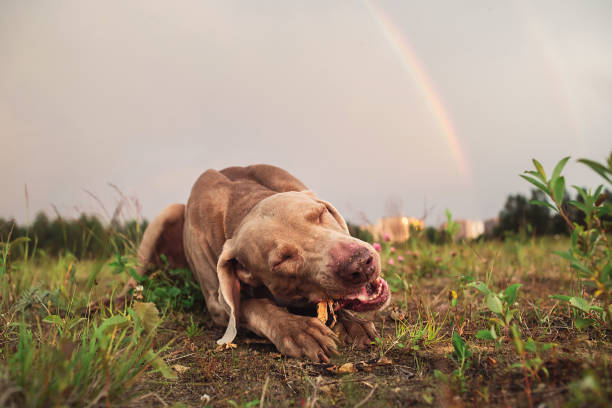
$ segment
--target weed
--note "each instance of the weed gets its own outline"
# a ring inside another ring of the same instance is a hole
[[[532,407],[533,403],[531,392],[531,387],[530,378],[535,378],[540,381],[539,372],[541,371],[547,376],[549,375],[548,371],[544,365],[544,362],[541,357],[541,353],[555,347],[556,343],[540,343],[529,337],[525,342],[522,338],[516,325],[517,324],[513,324],[511,329],[515,348],[521,359],[520,363],[511,364],[511,368],[522,368],[524,376],[525,386],[525,392],[528,399],[529,406]]]
[[[491,340],[495,341],[498,346],[501,344],[504,336],[507,338],[509,334],[509,326],[519,309],[512,308],[516,300],[518,290],[522,284],[513,284],[507,287],[505,291],[497,293],[490,290],[484,282],[479,281],[468,284],[468,286],[476,289],[482,293],[485,297],[485,301],[488,309],[493,313],[494,317],[489,320],[493,323],[488,330],[479,330],[476,337],[480,339]]]
[[[569,261],[571,268],[575,270],[580,285],[594,287],[592,299],[588,300],[581,296],[558,295],[554,298],[566,302],[582,314],[574,320],[576,327],[583,328],[593,325],[612,325],[612,249],[606,235],[606,226],[605,217],[612,215],[612,204],[606,202],[606,195],[602,193],[603,185],[599,185],[593,192],[577,186],[572,186],[579,194],[582,201],[564,201],[565,193],[565,178],[560,174],[570,157],[566,157],[557,163],[549,179],[543,167],[537,160],[533,159],[536,171],[526,171],[527,175],[520,175],[548,196],[553,203],[533,199],[531,203],[547,207],[559,214],[571,230],[571,247],[566,251],[555,251],[554,253]],[[605,164],[586,159],[577,160],[589,167],[612,185],[612,153]],[[572,220],[567,207],[572,206],[584,215],[584,221],[580,223]],[[603,308],[592,303],[598,298],[603,304]]]
[[[444,382],[450,383],[456,387],[459,392],[463,393],[467,390],[466,383],[465,373],[471,364],[470,358],[472,354],[466,343],[457,332],[453,332],[452,340],[451,342],[453,347],[454,353],[450,358],[453,360],[457,368],[452,372],[452,378],[438,370],[434,370],[434,376],[438,379]]]
[[[128,272],[143,288],[143,294],[144,301],[154,302],[161,310],[191,310],[195,308],[204,309],[205,307],[204,299],[198,282],[195,280],[191,271],[187,269],[171,269],[164,255],[160,256],[164,262],[164,267],[154,272],[149,276],[141,276],[137,275],[130,268]]]
[[[186,335],[190,338],[201,335],[203,331],[203,330],[198,324],[193,321],[193,317],[194,316],[190,315],[190,323],[188,327],[187,325],[186,331]]]

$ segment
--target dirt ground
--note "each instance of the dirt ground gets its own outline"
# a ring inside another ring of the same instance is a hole
[[[331,364],[317,364],[281,356],[269,342],[243,331],[236,340],[237,348],[220,351],[214,341],[223,335],[223,328],[215,327],[206,312],[196,313],[174,313],[167,317],[159,335],[160,344],[174,338],[174,346],[163,358],[180,373],[178,381],[167,381],[157,374],[146,377],[138,384],[138,392],[144,394],[133,401],[132,406],[242,406],[267,406],[347,407],[428,406],[495,406],[514,407],[529,406],[524,372],[510,365],[521,361],[509,337],[498,348],[474,337],[487,315],[472,292],[464,292],[464,311],[452,311],[447,294],[457,280],[447,277],[420,279],[409,287],[408,292],[396,293],[391,306],[384,311],[370,313],[383,340],[364,352],[345,346]],[[589,331],[578,332],[572,325],[570,314],[543,295],[565,286],[563,280],[540,277],[529,280],[522,289],[520,324],[527,336],[558,344],[551,352],[542,356],[548,375],[541,371],[539,377],[528,378],[533,407],[575,406],[606,406],[609,401],[611,347],[603,334]],[[411,341],[410,334],[398,341],[398,321],[412,324],[426,314],[439,324],[439,331],[432,341]],[[460,330],[472,353],[463,386],[452,380],[452,373],[458,366],[451,358],[453,351],[450,338],[453,330]],[[587,373],[593,373],[599,387],[581,387]],[[201,331],[189,338],[185,333],[191,317]],[[352,372],[339,373],[337,369],[347,363],[353,363]],[[449,376],[451,380],[438,378],[435,374],[436,369]],[[549,316],[545,324],[534,310]]]

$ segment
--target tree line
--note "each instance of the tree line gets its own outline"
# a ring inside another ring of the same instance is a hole
[[[533,236],[554,235],[568,235],[570,231],[568,225],[559,214],[553,214],[549,208],[531,202],[540,201],[546,202],[546,195],[540,190],[532,189],[529,199],[521,194],[511,195],[507,197],[505,204],[499,215],[499,222],[493,233],[493,237],[504,238],[515,234],[522,233]],[[572,199],[569,193],[566,189],[562,206],[572,222],[585,227],[585,215],[574,206],[569,204]],[[605,202],[612,203],[612,192],[606,189],[604,193]],[[573,201],[584,203],[582,196],[577,192]],[[612,217],[603,215],[602,220],[605,224],[612,222]]]
[[[27,238],[27,244],[14,247],[11,254],[13,258],[25,255],[40,255],[57,256],[69,253],[80,259],[91,259],[111,256],[117,253],[124,253],[126,248],[135,246],[140,241],[143,232],[148,224],[146,220],[139,221],[133,220],[121,223],[116,220],[105,226],[95,215],[81,214],[77,219],[68,219],[58,216],[51,220],[44,212],[39,212],[31,225],[18,225],[15,220],[0,218],[0,243],[23,237]],[[520,234],[535,236],[569,234],[567,223],[557,214],[553,214],[549,208],[530,203],[534,200],[545,201],[544,193],[535,189],[530,192],[529,198],[521,194],[509,195],[499,215],[499,223],[491,236],[483,237],[487,239],[503,239]],[[433,243],[441,243],[448,240],[448,233],[433,227],[426,227],[421,237]],[[584,214],[571,205],[566,205],[572,199],[567,191],[564,203],[571,220],[579,224],[584,224]],[[365,241],[372,242],[374,238],[369,232],[352,223],[348,223],[350,234]],[[612,202],[612,192],[606,190],[606,201]],[[582,198],[578,193],[574,200],[582,203]],[[612,222],[612,217],[604,217],[604,222]]]
[[[11,257],[15,259],[21,256],[33,256],[40,255],[57,256],[69,253],[80,259],[91,259],[110,256],[117,253],[124,253],[126,249],[134,245],[140,241],[143,232],[148,224],[147,220],[139,221],[133,220],[122,223],[114,221],[107,225],[103,224],[97,216],[82,214],[77,219],[68,219],[58,216],[52,220],[43,212],[39,212],[31,225],[18,225],[14,219],[6,220],[0,217],[0,242],[6,242],[25,237],[28,241],[23,245],[16,246],[11,249]]]

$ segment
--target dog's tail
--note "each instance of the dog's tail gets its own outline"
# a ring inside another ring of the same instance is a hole
[[[185,256],[183,242],[183,233],[185,214],[185,204],[172,204],[167,207],[147,226],[137,252],[138,265],[135,273],[142,276],[158,267],[168,266],[172,268],[188,268],[188,264]],[[112,301],[115,306],[121,307],[129,297],[130,290],[136,288],[138,284],[134,278],[130,277],[124,288]],[[109,297],[90,304],[88,308],[89,312],[96,310],[101,306],[110,306],[111,298]]]
[[[188,266],[184,251],[183,240],[183,232],[185,216],[185,204],[172,204],[167,207],[156,217],[146,229],[144,233],[143,238],[139,246],[137,255],[139,266],[136,271],[140,275],[146,274],[151,268],[165,266],[161,256],[164,255],[168,264],[172,268],[187,268]]]

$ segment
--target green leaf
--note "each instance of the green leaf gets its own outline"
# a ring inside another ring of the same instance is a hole
[[[527,351],[535,353],[537,350],[535,341],[530,336],[524,344],[525,348]]]
[[[509,306],[515,303],[518,289],[523,285],[519,283],[517,283],[511,285],[507,287],[504,293],[504,297]]]
[[[159,316],[159,312],[154,303],[149,302],[145,303],[141,302],[136,302],[133,306],[134,313],[144,328],[147,333],[154,333],[161,320]]]
[[[612,280],[612,262],[608,262],[603,268],[601,274],[601,280],[602,282],[606,282],[610,280]]]
[[[520,336],[520,334],[517,327],[515,323],[514,323],[511,328],[513,339],[516,348],[519,353],[522,354],[524,350],[524,344]]]
[[[467,287],[471,287],[476,289],[480,291],[482,293],[486,295],[490,294],[491,292],[485,283],[480,281],[476,281],[478,282],[472,282],[467,285]]]
[[[484,340],[495,340],[490,330],[479,330],[476,335],[476,338]]]
[[[588,208],[586,204],[577,201],[571,200],[568,203],[577,208],[587,215],[589,215],[591,211]]]
[[[607,174],[612,174],[612,172],[608,168],[601,164],[597,162],[587,159],[580,159],[577,161],[588,166],[589,167],[607,181],[612,184],[612,179],[607,176]]]
[[[449,379],[448,375],[445,374],[439,370],[435,369],[434,372],[434,377],[438,380],[444,382],[448,382],[449,380]]]
[[[514,310],[509,310],[506,312],[505,319],[505,323],[508,324],[510,323],[518,309],[512,309]]]
[[[579,228],[575,228],[572,232],[570,239],[571,246],[571,250],[578,253],[578,247],[577,242],[578,240]]]
[[[56,315],[49,315],[42,319],[43,323],[48,323],[58,325],[60,325],[64,323],[63,319],[60,316]]]
[[[587,300],[583,298],[574,296],[575,297],[571,297],[569,301],[572,306],[587,313],[591,310],[591,306]]]
[[[573,261],[572,263],[571,261],[571,266],[576,269],[584,273],[585,276],[589,276],[593,274],[591,270],[577,261]]]
[[[102,349],[106,349],[108,344],[108,339],[106,333],[112,329],[122,326],[128,323],[128,319],[124,316],[118,314],[108,318],[104,320],[102,324],[95,330],[95,338],[97,338],[102,348]]]
[[[549,203],[544,201],[538,200],[531,200],[528,202],[532,205],[537,205],[547,207],[551,209],[556,212],[559,210],[556,207]]]
[[[455,353],[457,357],[460,361],[467,359],[472,353],[469,351],[465,342],[459,335],[457,332],[453,332],[452,343]]]
[[[567,162],[570,158],[570,156],[567,156],[558,162],[553,171],[553,173],[550,180],[559,178],[560,175]]]
[[[535,167],[540,175],[543,181],[547,179],[545,171],[541,163],[534,158],[533,157],[532,161]]]
[[[540,172],[527,170],[523,172],[530,175],[531,175],[541,180],[545,183],[546,183],[546,178],[542,178],[542,175],[539,173]]]
[[[73,329],[75,327],[80,323],[87,320],[87,319],[82,317],[80,318],[71,320],[69,325],[69,329]]]
[[[128,323],[128,319],[122,315],[118,314],[104,320],[102,324],[98,327],[97,331],[104,333],[108,332],[116,326],[120,326],[124,325]]]
[[[595,305],[592,305],[590,306],[591,310],[594,310],[598,312],[603,312],[604,310],[603,308]]]
[[[526,176],[522,174],[519,176],[521,177],[538,188],[539,189],[547,194],[550,194],[548,187],[546,187],[546,185],[531,177]]]
[[[498,296],[494,294],[490,293],[492,294],[487,295],[486,300],[487,305],[490,310],[495,313],[499,315],[503,315],[503,310],[502,303]]]
[[[569,260],[570,262],[574,262],[577,261],[576,259],[570,251],[552,251],[552,253],[562,257],[563,258]]]
[[[585,203],[588,203],[590,201],[594,201],[592,197],[582,188],[580,186],[572,185],[572,189],[573,187],[580,195],[583,199]],[[595,193],[594,196],[595,197],[599,194]]]
[[[559,205],[563,203],[563,200],[565,192],[565,181],[564,177],[559,177],[554,180],[554,185],[552,186],[553,192],[553,197],[555,201]]]
[[[574,324],[578,329],[582,330],[587,328],[595,323],[596,322],[592,319],[577,318],[574,320]]]
[[[604,203],[602,206],[598,207],[597,212],[597,216],[600,218],[607,216],[612,216],[612,205],[611,205],[608,203]]]
[[[162,358],[151,350],[148,350],[145,356],[149,361],[153,367],[159,371],[166,379],[173,380],[177,380],[178,378],[177,374],[170,368]]]
[[[556,295],[552,295],[549,297],[555,299],[559,300],[569,302],[571,298],[571,296],[555,294]]]
[[[552,348],[557,346],[557,344],[555,343],[546,343],[541,346],[542,351],[546,351]]]

